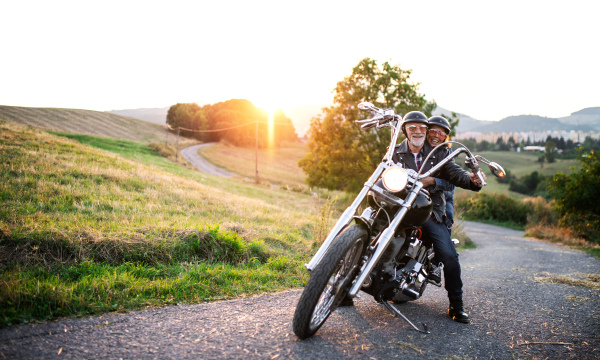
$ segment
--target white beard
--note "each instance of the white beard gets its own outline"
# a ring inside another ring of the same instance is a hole
[[[416,147],[418,147],[422,146],[425,140],[425,136],[418,138],[415,137],[415,135],[412,135],[410,139],[411,144]]]

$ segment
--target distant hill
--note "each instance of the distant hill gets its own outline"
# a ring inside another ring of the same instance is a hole
[[[8,106],[0,105],[0,119],[24,124],[48,130],[98,136],[142,142],[157,142],[165,140],[165,127],[154,123],[130,117],[104,112],[88,110],[52,108],[39,108]]]
[[[166,124],[166,119],[168,111],[170,107],[165,107],[163,108],[143,108],[135,109],[113,110],[107,112],[111,113],[131,117],[156,123],[161,124]]]
[[[482,125],[472,130],[472,131],[483,132],[521,132],[563,130],[568,131],[573,130],[590,131],[594,129],[588,125],[577,125],[564,123],[555,118],[551,118],[534,115],[519,115],[517,116],[510,116],[499,121]]]
[[[476,131],[472,129],[477,128],[486,124],[493,123],[492,121],[484,121],[475,119],[465,114],[457,113],[459,119],[459,123],[457,129],[457,131],[465,132],[470,131]],[[434,115],[444,115],[450,117],[452,113],[452,111],[446,109],[439,106],[433,112]]]
[[[467,115],[458,113],[460,121],[456,131],[463,132],[522,132],[552,130],[561,130],[600,131],[600,107],[591,107],[574,112],[569,117],[554,118],[550,118],[537,115],[520,115],[507,117],[499,121],[484,121],[475,119]],[[436,115],[451,115],[451,111],[438,106],[434,113]]]

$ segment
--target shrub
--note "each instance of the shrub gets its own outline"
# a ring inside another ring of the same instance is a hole
[[[549,192],[555,200],[554,204],[557,211],[561,217],[560,221],[561,225],[569,227],[575,231],[577,235],[600,243],[600,200],[600,160],[600,153],[592,151],[589,153],[580,153],[578,158],[582,163],[580,170],[567,175],[561,172],[557,172],[549,186]]]
[[[492,194],[482,193],[478,193],[469,197],[462,196],[456,197],[455,201],[457,205],[461,210],[464,216],[468,219],[489,221],[523,228],[527,223],[528,216],[532,213],[532,209],[531,205],[511,198],[506,195],[494,193]]]

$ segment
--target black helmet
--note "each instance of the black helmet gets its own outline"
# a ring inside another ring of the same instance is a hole
[[[407,136],[406,129],[405,130],[406,124],[406,123],[410,122],[414,122],[428,124],[428,120],[426,115],[423,113],[419,111],[411,111],[406,114],[403,119],[401,129],[405,136]]]
[[[448,135],[451,131],[450,125],[448,121],[448,120],[441,116],[432,116],[428,121],[428,126],[429,128],[434,125],[436,125],[446,129]]]

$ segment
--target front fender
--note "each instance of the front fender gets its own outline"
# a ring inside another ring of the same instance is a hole
[[[370,239],[372,235],[372,228],[370,223],[366,221],[360,216],[354,216],[353,218],[357,224],[362,225],[367,231],[368,235],[368,239]]]

